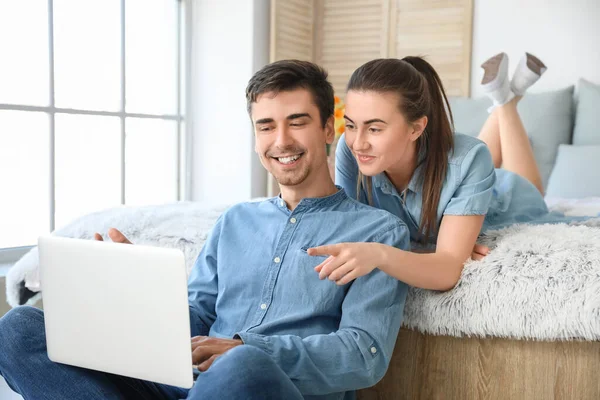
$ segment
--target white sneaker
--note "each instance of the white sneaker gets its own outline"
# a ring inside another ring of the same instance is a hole
[[[490,112],[498,106],[508,103],[515,96],[511,90],[508,75],[508,66],[509,62],[507,54],[502,52],[485,61],[481,66],[484,70],[484,75],[481,83],[483,90],[492,101],[494,105],[487,111]]]
[[[510,85],[512,91],[515,95],[520,96],[524,95],[525,91],[536,82],[547,69],[547,67],[536,57],[526,52],[525,55],[520,61],[513,75]]]

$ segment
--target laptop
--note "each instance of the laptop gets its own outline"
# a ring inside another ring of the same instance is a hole
[[[183,254],[180,250],[49,236],[39,237],[40,276],[42,289],[47,346],[49,359],[56,362],[184,388],[192,388],[193,375],[187,290],[187,276]]]

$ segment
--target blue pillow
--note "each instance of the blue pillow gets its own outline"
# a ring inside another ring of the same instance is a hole
[[[600,145],[577,146],[575,145],[560,145],[555,166],[550,177],[545,196],[552,197],[569,198],[600,197]]]
[[[600,86],[587,81],[583,79],[579,79],[579,90],[573,138],[573,145],[600,145]]]
[[[573,86],[559,90],[541,93],[527,93],[519,103],[518,109],[532,146],[544,186],[546,186],[554,164],[559,145],[571,143],[573,124]],[[486,98],[471,99],[454,97],[449,99],[451,107],[455,120],[455,131],[476,137],[488,116],[487,109],[491,105],[491,101]]]
[[[455,131],[459,133],[465,134],[470,136],[477,137],[489,115],[487,110],[491,105],[491,101],[487,98],[448,97],[449,102],[454,119]]]

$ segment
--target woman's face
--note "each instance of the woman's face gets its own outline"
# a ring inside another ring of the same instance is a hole
[[[366,176],[373,176],[382,172],[405,167],[406,163],[413,159],[416,141],[424,128],[420,126],[420,120],[416,123],[409,123],[399,109],[399,99],[397,94],[389,92],[384,93],[369,91],[352,91],[347,92],[345,111],[346,128],[345,133],[345,141],[357,160],[360,171]]]

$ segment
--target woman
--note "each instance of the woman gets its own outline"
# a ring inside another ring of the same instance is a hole
[[[459,280],[464,262],[471,257],[480,260],[488,251],[487,247],[476,245],[477,236],[485,230],[522,222],[538,220],[548,215],[540,176],[529,141],[517,110],[517,104],[528,88],[540,78],[546,68],[537,58],[527,53],[517,68],[511,81],[508,77],[508,56],[502,52],[484,63],[483,89],[494,102],[491,113],[478,138],[454,133],[450,108],[439,77],[431,65],[419,57],[373,60],[358,68],[348,82],[345,113],[346,133],[340,140],[336,153],[336,183],[360,201],[389,211],[404,221],[410,230],[412,241],[435,245],[435,251],[430,253],[409,252],[376,243],[344,243],[310,249],[310,255],[330,255],[325,261],[315,268],[322,279],[328,278],[339,284],[345,284],[377,268],[413,286],[437,290],[452,289]]]

